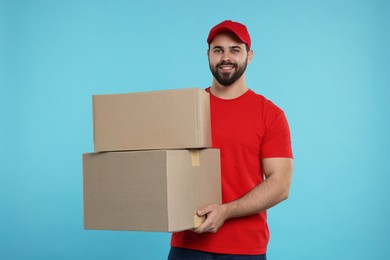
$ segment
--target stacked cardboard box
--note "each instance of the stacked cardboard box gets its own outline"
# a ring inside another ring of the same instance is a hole
[[[200,225],[196,214],[197,209],[212,203],[221,203],[220,164],[219,150],[211,148],[211,132],[209,94],[199,88],[191,89],[171,90],[124,94],[93,96],[94,153],[83,153],[84,228],[89,229],[164,231],[176,231],[190,229]]]

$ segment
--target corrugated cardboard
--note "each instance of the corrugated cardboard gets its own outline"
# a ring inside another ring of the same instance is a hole
[[[132,151],[83,154],[84,222],[84,229],[163,231],[169,232],[190,229],[196,226],[198,220],[194,218],[197,209],[212,203],[221,203],[220,162],[219,149],[199,149],[197,150],[164,150]]]
[[[189,89],[169,90],[124,94],[102,95],[93,96],[94,152],[103,151],[132,150],[159,149],[178,149],[205,148],[212,147],[211,142],[210,110],[209,101],[209,94],[203,90],[198,88],[193,88]]]

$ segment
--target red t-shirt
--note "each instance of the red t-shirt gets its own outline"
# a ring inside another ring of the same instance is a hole
[[[226,203],[241,197],[263,181],[264,177],[261,162],[261,158],[280,157],[292,158],[292,153],[289,128],[284,112],[270,101],[250,90],[249,90],[238,98],[227,100],[218,98],[210,93],[210,100],[212,135],[213,147],[220,149],[221,159],[222,202]],[[171,246],[225,254],[262,254],[266,253],[269,236],[266,211],[251,216],[229,219],[223,225],[216,233],[204,233],[200,234],[190,231],[172,233]],[[209,88],[205,90],[210,92]]]

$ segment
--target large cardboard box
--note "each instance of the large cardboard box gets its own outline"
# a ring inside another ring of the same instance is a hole
[[[195,150],[165,150],[131,151],[83,154],[83,181],[84,203],[84,229],[117,230],[169,231],[168,232],[190,229],[196,226],[196,210],[212,203],[221,203],[220,156],[218,149],[199,149]]]
[[[93,96],[94,147],[95,152],[102,151],[131,150],[160,149],[176,149],[207,148],[212,147],[211,142],[210,108],[209,101],[209,94],[203,90],[198,88],[192,88],[188,89],[170,90],[132,93],[128,94],[96,95]]]

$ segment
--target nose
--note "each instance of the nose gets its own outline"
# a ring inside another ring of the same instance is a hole
[[[228,52],[224,52],[222,55],[221,60],[225,62],[230,61],[230,56],[228,55],[229,53]]]

